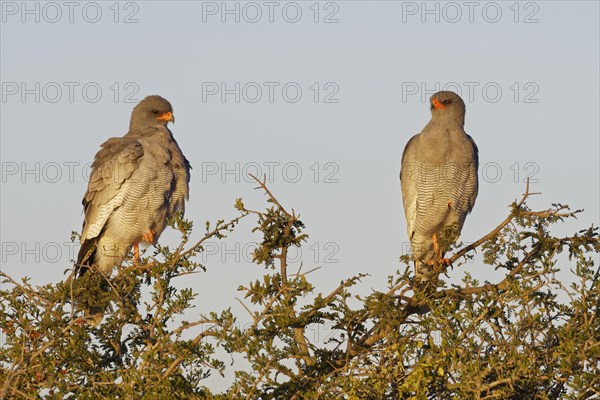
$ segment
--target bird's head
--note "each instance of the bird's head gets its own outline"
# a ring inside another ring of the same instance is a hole
[[[461,97],[455,93],[450,91],[441,91],[432,95],[430,99],[430,106],[432,114],[432,119],[440,121],[446,120],[447,121],[454,121],[460,124],[460,126],[464,126],[465,112],[465,104]]]
[[[142,128],[165,126],[170,122],[176,122],[173,113],[173,109],[169,101],[158,95],[152,95],[146,97],[135,106],[131,115],[130,130]]]

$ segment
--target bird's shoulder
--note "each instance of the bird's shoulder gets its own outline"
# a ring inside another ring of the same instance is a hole
[[[91,202],[95,199],[104,202],[113,196],[98,196],[98,194],[103,192],[107,195],[122,185],[125,180],[129,178],[138,166],[144,154],[144,149],[141,143],[134,138],[125,136],[111,138],[102,144],[100,149],[97,153],[93,163],[87,190],[84,196],[83,203],[85,205]]]
[[[114,137],[109,139],[102,144],[101,149],[97,152],[91,169],[100,169],[103,167],[109,166],[115,163],[126,163],[141,158],[144,154],[144,149],[141,142],[134,137],[128,137],[127,135],[122,137]]]
[[[189,162],[183,153],[178,143],[169,129],[165,127],[160,136],[162,141],[163,141],[165,150],[168,152],[169,164],[173,169],[178,170],[184,170],[187,175],[187,181],[189,181],[189,170],[191,170],[191,166]]]
[[[468,134],[466,132],[462,126],[450,128],[449,131],[449,135],[451,139],[452,147],[451,145],[452,157],[456,162],[473,162],[477,163],[478,159],[478,148],[473,138]]]
[[[473,138],[468,134],[467,135],[465,131],[465,134],[468,140],[472,146],[473,150],[476,156],[479,152],[478,147],[475,142]]]
[[[189,181],[189,172],[192,168],[190,163],[183,153],[181,149],[175,139],[173,138],[170,144],[169,149],[171,156],[173,168],[179,170],[183,170],[187,175],[187,181]]]
[[[140,161],[144,154],[144,149],[140,142],[134,138],[125,136],[112,138],[103,143],[94,160],[87,189],[82,202],[85,215],[81,239],[83,244],[85,240],[97,237],[112,214],[123,202],[126,196],[126,188],[125,183],[139,167]]]
[[[408,141],[405,146],[402,155],[402,162],[404,163],[406,158],[415,152],[416,144],[420,141],[421,133],[420,133],[413,135]]]

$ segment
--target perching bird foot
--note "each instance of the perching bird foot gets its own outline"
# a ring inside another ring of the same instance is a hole
[[[142,235],[141,239],[143,242],[150,243],[150,244],[154,243],[155,237],[155,233],[154,231],[150,229]],[[139,242],[137,242],[133,244],[134,255],[134,259],[133,261],[134,265],[138,266],[140,263],[140,259]]]
[[[451,266],[450,259],[442,257],[440,258],[435,257],[430,260],[423,263],[421,267],[422,270],[428,271],[424,273],[421,270],[421,275],[431,276],[438,275],[446,270],[450,264]]]
[[[450,266],[451,262],[449,258],[441,257],[434,257],[434,258],[424,263],[431,267],[441,266],[445,266],[443,267]]]
[[[150,230],[149,230],[143,234],[141,238],[143,241],[151,244],[154,243],[154,239],[155,235],[154,231]]]

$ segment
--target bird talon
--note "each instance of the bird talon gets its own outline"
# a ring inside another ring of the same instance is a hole
[[[150,230],[149,230],[143,234],[141,238],[143,241],[151,244],[154,243],[154,235],[155,235],[154,231]]]

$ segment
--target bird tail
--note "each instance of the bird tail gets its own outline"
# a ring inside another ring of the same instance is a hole
[[[81,278],[86,275],[86,279],[79,281],[85,287],[84,291],[88,292],[97,290],[104,291],[105,289],[102,279],[99,283],[97,274],[89,274],[88,271],[90,271],[97,261],[97,238],[85,240],[82,244],[74,268],[75,269],[74,278]],[[90,326],[94,328],[100,324],[104,315],[105,307],[88,300],[84,300],[80,298],[78,302],[84,310],[85,319]]]
[[[77,277],[83,276],[90,268],[95,262],[96,257],[97,245],[97,240],[90,240],[88,239],[83,242],[79,251],[77,261],[75,265],[75,272]]]

